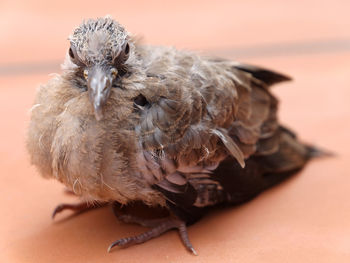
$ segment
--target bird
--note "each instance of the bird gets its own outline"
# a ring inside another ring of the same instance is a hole
[[[64,210],[82,211],[92,208],[94,204],[126,205],[141,202],[149,207],[162,207],[170,213],[165,218],[147,219],[130,215],[121,215],[114,209],[118,218],[124,222],[137,223],[150,228],[147,232],[136,236],[118,239],[109,246],[108,252],[115,246],[125,247],[145,242],[172,229],[177,229],[184,246],[194,254],[198,254],[188,238],[187,227],[202,218],[210,208],[223,205],[231,206],[249,201],[265,190],[279,183],[301,170],[310,159],[321,154],[318,148],[301,142],[293,131],[281,124],[278,118],[278,101],[271,91],[272,85],[291,80],[289,76],[264,68],[212,56],[206,56],[172,47],[144,45],[113,18],[108,16],[83,21],[69,37],[70,46],[62,66],[62,73],[54,75],[48,82],[39,87],[32,109],[27,138],[27,147],[32,163],[43,177],[56,179],[81,198],[81,204],[60,204],[54,211],[53,216]]]

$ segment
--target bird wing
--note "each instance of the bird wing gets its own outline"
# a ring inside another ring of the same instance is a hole
[[[194,220],[200,216],[205,208],[227,200],[228,196],[222,181],[216,172],[220,163],[231,156],[232,172],[236,173],[240,179],[242,174],[241,169],[249,177],[248,171],[252,174],[257,167],[242,169],[248,159],[252,156],[260,156],[269,155],[279,150],[280,137],[279,126],[276,115],[277,109],[277,99],[268,91],[271,85],[290,78],[278,73],[257,67],[221,60],[204,60],[191,54],[187,55],[180,55],[172,51],[159,57],[154,55],[153,60],[157,63],[149,63],[147,74],[154,84],[149,90],[145,89],[143,93],[151,103],[149,108],[142,113],[140,125],[137,129],[141,146],[143,150],[143,163],[147,168],[149,181],[154,189],[162,193],[166,199],[168,206],[187,221]]]

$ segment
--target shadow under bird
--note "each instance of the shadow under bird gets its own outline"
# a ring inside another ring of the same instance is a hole
[[[282,181],[302,168],[310,158],[321,154],[317,149],[300,142],[294,133],[280,124],[277,118],[278,101],[270,92],[271,85],[291,79],[287,76],[265,69],[223,59],[199,56],[191,52],[178,50],[168,47],[141,46],[116,20],[107,17],[83,22],[69,38],[71,44],[62,68],[62,74],[54,77],[46,84],[39,88],[32,111],[27,143],[32,162],[44,177],[57,179],[82,198],[82,203],[74,205],[64,204],[57,207],[53,215],[68,208],[76,211],[90,209],[89,204],[97,202],[126,204],[139,201],[151,207],[165,207],[169,212],[169,217],[158,219],[145,219],[130,215],[117,215],[122,221],[138,223],[151,229],[141,235],[117,240],[109,248],[116,246],[128,246],[144,242],[171,229],[177,229],[186,248],[196,254],[188,238],[186,227],[195,222],[212,206],[227,204],[237,204],[250,200],[264,190]]]

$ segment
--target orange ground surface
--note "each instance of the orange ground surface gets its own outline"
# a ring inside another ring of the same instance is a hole
[[[0,198],[1,202],[0,231],[0,262],[173,262],[350,262],[350,135],[350,20],[348,15],[350,4],[348,0],[302,1],[177,1],[171,4],[163,1],[93,1],[69,1],[64,0],[51,3],[44,1],[0,1],[0,122]],[[60,202],[76,202],[75,198],[64,194],[62,184],[42,179],[30,164],[24,147],[30,109],[37,85],[47,82],[50,72],[59,72],[59,67],[68,46],[67,37],[83,18],[103,16],[109,13],[126,26],[130,32],[143,35],[146,43],[174,45],[180,48],[192,49],[269,67],[293,76],[296,81],[274,88],[281,101],[280,119],[289,126],[294,128],[303,140],[319,145],[336,153],[337,157],[315,160],[295,177],[261,195],[253,201],[239,207],[212,212],[202,220],[189,228],[190,238],[200,256],[192,256],[182,247],[175,230],[144,244],[124,249],[116,249],[110,254],[105,253],[108,245],[118,238],[142,232],[144,228],[118,222],[109,208],[103,208],[64,220],[69,213],[59,215],[57,221],[53,222],[50,217],[53,208]]]

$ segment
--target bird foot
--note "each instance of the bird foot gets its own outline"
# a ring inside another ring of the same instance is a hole
[[[197,255],[197,253],[193,247],[189,239],[185,222],[179,219],[170,216],[165,218],[159,219],[145,219],[130,215],[120,215],[114,210],[116,217],[123,222],[128,223],[135,223],[152,229],[139,235],[120,239],[114,242],[109,246],[107,251],[109,252],[114,246],[125,247],[131,246],[137,244],[143,243],[153,238],[157,237],[166,232],[172,229],[177,229],[179,233],[181,239],[183,243],[188,250],[195,255]]]
[[[101,204],[96,204],[92,205],[87,203],[88,202],[80,202],[82,203],[72,204],[66,204],[64,203],[57,206],[54,210],[52,214],[52,219],[59,213],[60,213],[65,210],[71,210],[75,212],[77,214],[85,212],[89,210],[101,207],[105,205],[105,203]]]

